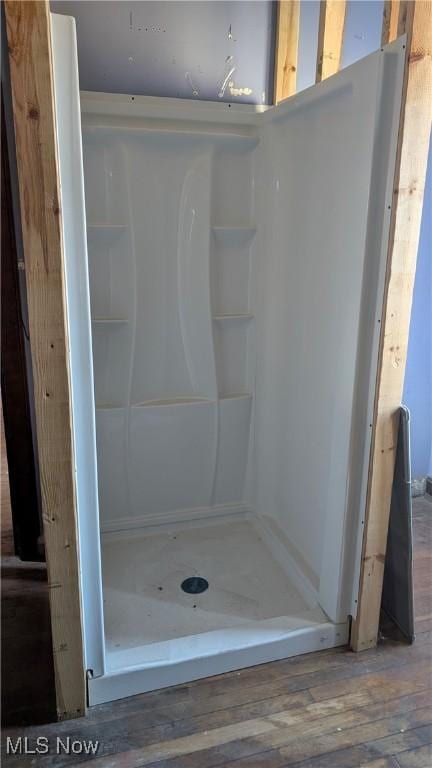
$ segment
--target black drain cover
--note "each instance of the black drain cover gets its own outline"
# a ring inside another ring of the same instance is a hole
[[[201,577],[197,576],[193,576],[186,579],[181,583],[181,587],[183,591],[189,594],[199,594],[207,590],[209,585],[207,580]]]

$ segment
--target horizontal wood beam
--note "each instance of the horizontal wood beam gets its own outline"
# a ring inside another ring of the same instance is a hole
[[[64,267],[57,155],[56,123],[54,103],[49,2],[45,0],[38,2],[23,2],[7,0],[5,4],[18,173],[33,375],[44,534],[49,586],[57,707],[58,718],[75,717],[85,712],[86,693],[82,635],[75,491],[75,481],[71,423],[71,407],[65,298]]]
[[[319,82],[336,73],[340,67],[342,52],[346,10],[346,4],[345,0],[321,0],[320,8],[317,53],[316,76],[316,82]]]
[[[298,58],[300,4],[299,0],[278,0],[277,7],[276,40],[275,51],[274,80],[274,97],[273,101],[275,104],[296,93]]]
[[[407,50],[396,169],[384,298],[372,436],[372,441],[357,617],[352,628],[352,648],[357,651],[373,647],[377,640],[387,538],[399,419],[399,408],[401,404],[408,344],[409,326],[425,184],[432,116],[432,1],[420,0],[408,3],[406,18]]]

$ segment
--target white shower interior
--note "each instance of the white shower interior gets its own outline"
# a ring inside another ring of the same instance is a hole
[[[258,111],[253,107],[82,92],[81,112],[87,243],[80,321],[88,316],[93,354],[94,396],[87,421],[96,424],[100,541],[82,544],[84,589],[93,589],[91,612],[100,613],[103,636],[95,639],[87,598],[85,613],[91,703],[348,641],[348,616],[355,614],[373,393],[402,66],[401,43],[396,43],[274,108]],[[62,95],[58,93],[64,61],[76,61],[74,31],[66,17],[53,17],[60,160],[62,153]],[[196,575],[207,580],[208,588],[200,594],[184,593],[181,582]],[[81,541],[88,525],[98,521],[97,510],[87,509],[80,524]],[[100,556],[93,580],[102,584],[86,585],[87,562]],[[100,666],[89,658],[98,642]],[[68,303],[74,303],[70,265]],[[85,279],[89,281],[90,305],[86,298]]]

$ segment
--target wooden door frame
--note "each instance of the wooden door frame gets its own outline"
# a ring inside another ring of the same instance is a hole
[[[43,524],[48,576],[58,719],[76,717],[85,713],[86,698],[75,485],[75,464],[73,450],[71,397],[65,289],[65,272],[60,199],[51,42],[51,20],[48,0],[25,2],[6,0],[4,4],[6,18],[19,190],[33,376]]]

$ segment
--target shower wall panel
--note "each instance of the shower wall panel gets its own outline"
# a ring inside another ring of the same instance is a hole
[[[260,220],[258,253],[267,255],[256,262],[257,375],[255,405],[255,507],[276,521],[289,544],[314,575],[321,605],[331,619],[337,621],[356,611],[351,599],[355,590],[353,562],[362,545],[354,540],[360,528],[365,498],[371,413],[390,210],[403,65],[403,40],[378,52],[315,87],[280,104],[262,117],[257,197]]]
[[[84,160],[87,210],[101,521],[113,529],[182,510],[195,510],[243,503],[251,415],[252,381],[249,364],[253,349],[253,317],[249,301],[250,253],[255,237],[252,175],[256,137],[233,131],[229,125],[209,134],[208,127],[195,126],[194,132],[181,131],[173,120],[155,128],[153,120],[129,121],[130,101],[124,101],[124,120],[91,115],[91,97],[83,121]]]

